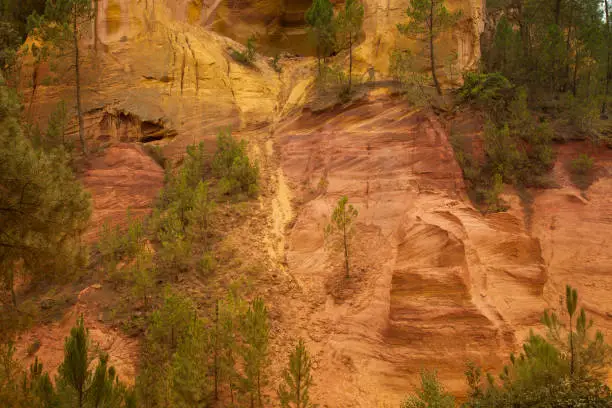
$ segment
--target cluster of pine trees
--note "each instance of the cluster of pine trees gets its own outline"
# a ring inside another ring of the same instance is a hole
[[[0,346],[0,405],[9,408],[41,407],[52,408],[74,408],[197,407],[216,406],[221,400],[228,406],[262,407],[271,405],[271,398],[265,393],[269,382],[269,323],[267,309],[261,297],[247,303],[233,293],[217,304],[210,317],[200,318],[192,302],[168,289],[161,307],[152,314],[139,361],[140,373],[133,388],[125,386],[119,379],[106,354],[99,351],[92,341],[81,317],[64,342],[64,359],[53,382],[37,358],[27,370],[23,370],[15,359],[15,346],[11,343]],[[308,390],[312,384],[311,361],[303,341],[299,340],[291,354],[276,396],[282,408],[312,408]]]
[[[3,289],[9,293],[13,308],[17,308],[18,300],[15,290],[16,281],[35,284],[41,282],[67,278],[74,275],[85,263],[87,258],[85,249],[80,241],[80,234],[86,226],[91,212],[89,195],[75,177],[71,165],[71,157],[63,146],[48,149],[37,145],[24,134],[19,101],[15,91],[2,82],[0,86],[0,192],[0,282]],[[1,320],[3,333],[9,333],[14,315],[6,312]]]
[[[586,104],[590,109],[598,108],[602,115],[607,115],[607,101],[612,73],[612,44],[609,0],[497,0],[488,2],[488,15],[495,17],[496,23],[492,39],[484,44],[483,67],[486,72],[499,72],[515,84],[526,86],[530,92],[530,96],[536,104],[547,105],[548,110],[560,108],[553,103],[563,94],[569,94],[578,101],[566,108],[576,109]]]
[[[518,355],[511,354],[509,363],[497,377],[489,373],[483,373],[483,369],[469,362],[465,372],[469,393],[467,401],[459,406],[466,408],[523,408],[534,407],[567,408],[583,407],[596,408],[610,407],[612,403],[612,392],[606,383],[612,360],[611,350],[600,331],[592,332],[593,322],[587,318],[584,309],[578,310],[578,298],[577,291],[568,285],[566,289],[564,317],[547,311],[542,315],[542,322],[546,330],[545,336],[531,332]],[[428,407],[451,408],[458,406],[453,398],[438,380],[435,372],[423,372],[421,378],[421,386],[418,392],[409,396],[403,404],[401,408],[424,408]]]
[[[326,58],[342,50],[348,50],[349,58],[349,69],[348,76],[341,75],[340,80],[345,88],[344,92],[348,95],[351,91],[353,80],[353,49],[360,36],[364,19],[364,6],[359,0],[347,0],[344,5],[344,9],[334,15],[334,7],[330,0],[313,0],[311,7],[305,12],[305,20],[309,28],[311,37],[315,45],[318,63],[318,74],[320,78],[324,75]]]
[[[15,346],[11,343],[0,346],[0,404],[7,408],[24,408],[28,407],[55,408],[69,407],[82,408],[88,407],[97,408],[136,408],[135,393],[120,381],[113,366],[109,366],[109,356],[95,348],[81,316],[66,339],[64,346],[64,358],[58,369],[58,374],[53,382],[50,377],[36,357],[28,370],[23,370],[15,359]]]

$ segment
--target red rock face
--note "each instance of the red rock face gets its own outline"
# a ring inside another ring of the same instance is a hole
[[[506,213],[484,216],[474,209],[465,197],[463,179],[444,130],[433,114],[415,111],[404,102],[384,98],[370,100],[349,108],[319,115],[307,114],[278,130],[283,169],[295,194],[298,214],[288,237],[288,267],[309,300],[310,306],[287,307],[287,318],[291,325],[303,326],[320,363],[315,377],[325,385],[317,387],[317,397],[331,406],[349,406],[341,402],[351,401],[358,407],[372,407],[381,401],[398,401],[415,385],[420,369],[437,369],[441,377],[453,392],[461,394],[465,388],[463,373],[467,361],[472,360],[488,369],[499,369],[509,352],[516,349],[528,329],[537,325],[540,314],[546,306],[543,295],[547,272],[539,241],[526,233],[522,219]],[[353,277],[344,280],[341,259],[325,249],[323,229],[337,200],[344,194],[359,211],[352,260]]]
[[[149,156],[145,152],[141,146],[133,144],[119,144],[108,148],[99,156],[94,156],[89,163],[82,180],[85,187],[92,195],[93,211],[89,229],[86,231],[84,239],[89,242],[94,241],[102,227],[107,222],[111,225],[125,225],[127,221],[127,215],[128,209],[132,217],[141,218],[150,212],[154,201],[163,184],[164,173],[162,168]]]

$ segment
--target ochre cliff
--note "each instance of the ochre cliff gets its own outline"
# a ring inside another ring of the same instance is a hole
[[[269,52],[279,47],[291,53],[307,54],[302,14],[309,5],[302,1],[98,0],[97,34],[84,37],[84,101],[88,142],[95,152],[82,179],[95,198],[91,237],[103,222],[123,222],[128,206],[146,214],[162,184],[162,171],[136,142],[160,144],[168,157],[178,159],[188,144],[201,141],[211,150],[217,128],[229,126],[250,142],[250,153],[262,165],[261,211],[267,214],[258,228],[274,269],[275,282],[258,282],[273,313],[273,373],[278,373],[297,335],[303,337],[313,354],[315,383],[312,399],[323,406],[371,408],[397,402],[416,385],[421,368],[435,368],[452,391],[460,395],[465,391],[463,372],[468,359],[496,371],[531,329],[539,329],[539,315],[546,307],[557,308],[566,283],[576,285],[586,308],[608,335],[612,335],[611,269],[612,155],[606,151],[595,156],[599,179],[583,194],[572,186],[564,164],[585,146],[580,144],[561,146],[554,175],[561,188],[534,192],[533,210],[526,214],[512,190],[506,193],[512,209],[506,213],[483,215],[470,204],[445,124],[432,112],[419,110],[377,88],[357,103],[316,114],[304,108],[310,102],[313,58],[284,59],[282,75],[273,71],[265,57],[258,56],[253,69],[234,62],[227,51],[256,32]],[[385,77],[389,52],[395,46],[415,46],[397,39],[395,25],[403,20],[408,0],[366,0],[365,36],[357,49],[358,71],[372,65]],[[345,194],[359,211],[352,279],[343,280],[340,262],[324,248],[323,230],[335,202]],[[464,19],[446,40],[450,50],[457,50],[460,69],[474,67],[478,62],[484,7],[480,0],[452,0],[449,7],[463,10]],[[23,84],[29,114],[44,121],[60,97],[73,102],[73,88],[69,74],[50,84],[40,83],[33,91],[28,81],[36,67],[24,65]],[[96,321],[95,289],[85,292],[67,319],[83,311],[104,336],[118,339],[119,348],[107,347],[122,376],[133,379],[138,346]],[[70,325],[61,323],[48,336],[61,342]],[[53,360],[52,340],[41,347],[41,354]],[[38,67],[38,76],[46,75],[46,67]]]

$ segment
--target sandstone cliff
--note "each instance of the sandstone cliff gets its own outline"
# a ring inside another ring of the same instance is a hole
[[[315,358],[313,400],[331,407],[372,407],[398,400],[413,388],[421,368],[436,368],[455,393],[464,392],[463,367],[468,358],[496,370],[531,328],[538,328],[539,313],[546,307],[556,308],[565,283],[577,285],[586,307],[608,334],[612,334],[610,226],[612,222],[611,180],[612,158],[608,153],[596,157],[600,179],[583,195],[569,183],[564,161],[582,147],[562,146],[555,176],[562,188],[535,192],[533,212],[525,215],[513,192],[507,191],[513,208],[507,213],[483,215],[471,206],[443,124],[432,112],[421,111],[376,89],[358,103],[316,114],[302,108],[309,102],[312,58],[284,60],[282,75],[272,71],[265,57],[259,55],[253,68],[234,63],[228,52],[254,32],[259,35],[265,52],[277,49],[308,55],[302,16],[308,4],[302,1],[98,0],[97,44],[89,34],[84,40],[84,98],[88,142],[108,149],[93,158],[83,180],[94,194],[94,229],[104,221],[119,222],[128,206],[147,212],[161,183],[162,171],[134,142],[159,143],[168,156],[178,158],[189,143],[204,141],[209,147],[218,127],[231,126],[250,142],[251,154],[261,160],[264,189],[260,201],[265,221],[258,228],[264,249],[275,266],[275,282],[259,282],[274,313],[274,349],[283,359],[296,336],[304,337]],[[403,20],[407,0],[366,0],[365,36],[357,50],[358,71],[372,65],[385,76],[389,50],[396,46],[395,24]],[[345,283],[336,259],[323,249],[323,229],[334,202],[343,194],[360,210],[354,279]],[[483,2],[476,0],[451,0],[450,7],[463,10],[465,18],[445,43],[458,52],[458,65],[463,69],[475,66],[479,57],[479,36],[483,26]],[[36,67],[24,65],[24,93],[31,102],[30,115],[44,120],[60,97],[72,101],[71,74],[32,90],[27,81]],[[128,352],[108,347],[123,376],[133,377],[135,346],[129,342]],[[60,342],[68,323],[52,333]],[[76,307],[86,311],[90,292]],[[280,357],[274,361],[274,373],[284,364]]]

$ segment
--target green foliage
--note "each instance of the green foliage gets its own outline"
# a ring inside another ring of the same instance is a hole
[[[294,350],[290,354],[288,367],[283,370],[283,382],[277,391],[279,399],[283,408],[310,408],[314,405],[310,404],[309,389],[313,382],[311,372],[311,362],[308,352],[302,339],[300,339]]]
[[[80,141],[83,153],[87,153],[81,95],[81,82],[80,73],[81,67],[79,41],[82,27],[87,26],[95,14],[93,3],[89,0],[47,0],[45,7],[44,15],[32,14],[28,19],[28,24],[31,36],[36,39],[38,44],[43,44],[40,50],[37,45],[32,45],[32,54],[35,59],[35,64],[37,68],[41,61],[46,60],[53,53],[60,57],[67,51],[72,53],[75,79],[76,112],[77,116]]]
[[[508,93],[513,87],[509,80],[499,73],[483,74],[472,72],[468,72],[464,74],[464,84],[459,90],[459,95],[462,100],[474,102],[488,109],[498,110],[505,107],[504,101],[507,97]]]
[[[404,96],[412,103],[418,106],[426,106],[430,101],[428,93],[426,89],[429,81],[429,74],[421,72],[417,60],[413,54],[409,49],[399,49],[395,48],[390,55],[390,64],[389,71],[391,75],[396,81],[400,82]]]
[[[593,170],[594,164],[594,160],[587,154],[583,153],[569,163],[570,164],[569,168],[572,181],[579,189],[586,190],[593,183],[594,179],[594,174]]]
[[[62,386],[76,395],[70,397],[76,401],[76,406],[82,408],[85,400],[85,396],[91,385],[91,373],[89,370],[89,350],[90,344],[89,335],[84,326],[82,315],[77,322],[77,326],[71,329],[70,337],[65,339],[64,354],[64,360],[59,366],[58,371]]]
[[[57,105],[55,110],[51,114],[48,121],[46,136],[42,142],[42,146],[47,150],[51,150],[57,148],[63,148],[70,153],[74,150],[74,146],[71,140],[66,140],[65,136],[66,128],[68,124],[68,115],[65,102],[62,100]]]
[[[189,408],[203,405],[210,399],[212,391],[210,381],[207,375],[207,371],[209,355],[209,349],[207,333],[202,321],[199,319],[193,319],[187,330],[187,334],[179,344],[175,354],[172,359],[171,373],[172,379],[172,394],[173,406]]]
[[[133,286],[132,290],[136,297],[143,300],[144,309],[148,309],[149,305],[149,299],[152,294],[155,287],[157,275],[157,270],[153,261],[152,254],[146,249],[144,248],[137,253],[133,264],[130,273]]]
[[[203,142],[196,145],[187,146],[186,155],[180,168],[174,175],[169,168],[166,172],[166,184],[160,196],[160,208],[163,210],[173,208],[184,227],[187,223],[187,214],[193,208],[194,196],[194,191],[197,187],[199,183],[203,181],[205,161],[205,154]]]
[[[53,385],[47,373],[43,371],[43,367],[36,357],[28,370],[23,370],[15,359],[15,348],[13,342],[5,344],[0,344],[0,405],[9,408],[24,408],[35,407],[48,408],[57,407],[59,402]]]
[[[6,21],[0,20],[0,69],[6,75],[13,69],[17,59],[17,50],[21,43],[22,39],[19,34],[16,22],[12,21]]]
[[[349,270],[350,270],[349,264],[351,244],[355,234],[354,226],[358,211],[352,205],[348,204],[348,197],[342,196],[333,211],[330,224],[325,227],[325,235],[328,240],[342,252],[344,256],[346,277],[350,276]]]
[[[523,349],[519,356],[510,355],[511,364],[505,367],[499,377],[499,386],[493,376],[488,376],[486,385],[483,383],[481,370],[473,365],[469,365],[466,374],[470,391],[470,399],[464,406],[468,408],[501,407],[532,407],[536,406],[549,407],[607,407],[612,401],[612,394],[605,381],[610,361],[610,349],[599,331],[591,335],[592,321],[588,320],[582,308],[576,318],[578,299],[576,290],[567,285],[566,292],[566,308],[569,330],[562,323],[556,313],[547,311],[543,314],[542,321],[548,331],[546,337],[531,333],[523,345]]]
[[[347,92],[349,95],[351,91],[352,79],[353,53],[353,47],[361,32],[364,19],[364,8],[362,3],[358,0],[346,0],[344,9],[339,14],[337,18],[337,32],[340,38],[338,45],[342,48],[347,48],[349,51],[349,68]]]
[[[208,195],[208,188],[203,182],[206,158],[203,143],[187,147],[186,155],[180,168],[174,172],[168,167],[166,171],[166,184],[160,195],[159,201],[151,221],[151,225],[161,246],[159,253],[160,266],[167,271],[171,271],[177,279],[179,272],[187,270],[190,264],[190,256],[192,248],[192,237],[198,237],[205,238],[208,230],[211,213],[214,207]],[[206,222],[199,226],[198,222]],[[204,214],[199,213],[206,209]]]
[[[268,355],[269,328],[267,308],[261,298],[256,298],[251,304],[243,318],[241,324],[241,333],[243,341],[243,345],[239,350],[244,363],[244,374],[241,380],[241,388],[248,400],[251,407],[263,407],[264,405],[262,390],[267,384],[267,368],[269,364]]]
[[[137,380],[137,391],[145,407],[156,407],[177,406],[181,407],[210,406],[213,400],[219,400],[223,391],[229,392],[228,399],[243,406],[263,406],[265,399],[263,392],[267,382],[269,322],[267,310],[262,299],[255,299],[248,307],[234,292],[230,292],[224,300],[217,302],[213,318],[209,320],[198,318],[194,304],[180,295],[167,290],[162,307],[153,313],[142,350],[140,375]]]
[[[195,308],[191,301],[167,289],[165,293],[161,308],[152,314],[150,323],[142,349],[141,362],[141,370],[136,382],[136,391],[144,406],[151,407],[160,407],[173,406],[176,395],[173,394],[173,384],[175,380],[173,370],[173,360],[178,349],[188,341],[193,332],[192,326],[197,318]],[[180,373],[176,380],[180,382]]]
[[[133,219],[128,209],[127,217],[128,221],[127,228],[122,228],[118,225],[113,227],[108,223],[103,224],[99,240],[97,246],[100,253],[105,271],[111,276],[121,279],[122,274],[116,275],[117,269],[117,264],[122,260],[128,260],[140,253],[145,241],[145,233],[143,224],[140,219]]]
[[[455,156],[462,169],[473,199],[479,204],[483,204],[488,211],[504,211],[505,207],[498,198],[503,183],[513,184],[519,188],[532,187],[550,187],[547,177],[554,163],[555,157],[552,147],[553,132],[549,122],[542,120],[537,120],[528,106],[526,89],[522,87],[514,88],[502,77],[487,75],[466,75],[465,85],[460,91],[461,97],[477,102],[485,111],[489,119],[485,127],[483,138],[485,157],[483,163],[478,163],[473,157],[470,146],[466,146],[460,135],[452,135],[451,143],[455,151]]]
[[[246,47],[244,52],[239,51],[234,49],[231,50],[230,54],[234,60],[245,65],[252,65],[255,59],[256,51],[256,42],[255,38],[252,34],[247,41]]]
[[[436,56],[435,45],[441,34],[447,31],[451,28],[458,22],[462,15],[461,11],[454,12],[450,13],[444,4],[444,0],[411,0],[409,6],[406,11],[406,14],[409,19],[408,23],[398,25],[397,27],[400,33],[409,37],[425,42],[429,50],[428,59],[434,85],[438,95],[442,94],[436,71]]]
[[[319,74],[321,74],[322,66],[322,60],[331,54],[335,47],[336,26],[334,19],[333,4],[328,0],[313,0],[311,6],[305,13],[305,21],[308,26],[310,36],[316,47]]]
[[[66,338],[64,348],[64,359],[58,368],[57,389],[57,397],[60,402],[59,406],[90,407],[127,408],[131,406],[131,391],[120,382],[113,367],[108,365],[108,355],[101,353],[96,355],[98,362],[94,370],[91,366],[94,359],[88,330],[84,326],[83,318],[81,316],[77,321],[77,325],[71,329],[70,336]],[[53,386],[45,379],[43,382],[46,398],[50,402],[53,398]],[[39,379],[42,367],[31,367],[31,373],[36,372]]]
[[[575,97],[570,94],[563,97],[562,104],[563,115],[566,119],[567,123],[572,126],[582,134],[588,136],[595,136],[597,132],[597,124],[599,117],[598,100],[594,98],[585,99]]]
[[[577,159],[574,159],[571,163],[571,167],[573,172],[577,174],[584,175],[588,174],[592,170],[594,163],[593,159],[587,154],[582,153]]]
[[[455,408],[455,401],[452,395],[445,391],[444,387],[439,383],[436,372],[423,371],[421,374],[421,386],[415,395],[410,396],[402,403],[401,408]]]
[[[214,175],[220,179],[219,186],[222,194],[232,194],[230,195],[242,194],[253,197],[258,193],[258,186],[259,168],[257,163],[252,164],[249,160],[246,150],[247,145],[245,140],[237,141],[231,134],[230,130],[221,130],[217,136],[217,150],[213,159],[212,167]]]
[[[499,72],[516,84],[527,87],[530,96],[543,108],[555,103],[559,94],[570,94],[581,101],[575,105],[579,110],[577,124],[578,130],[583,131],[580,117],[592,117],[596,112],[595,104],[601,103],[604,111],[606,95],[609,91],[610,65],[610,30],[604,14],[605,7],[601,7],[601,0],[572,0],[554,1],[522,0],[519,6],[516,2],[496,1],[494,5],[501,16],[495,28],[493,38],[489,41],[483,41],[483,63],[486,72]],[[560,117],[566,117],[575,113],[574,109],[563,107]]]
[[[281,58],[279,53],[276,53],[270,63],[271,67],[273,68],[275,72],[280,73],[282,73],[282,67],[279,62],[280,62],[280,58]]]
[[[215,270],[217,262],[211,252],[205,252],[200,259],[197,265],[198,271],[202,276],[209,276]]]
[[[69,158],[62,149],[54,149],[48,152],[37,149],[24,137],[19,120],[19,106],[15,93],[0,82],[0,171],[0,207],[2,214],[0,218],[0,281],[12,287],[12,272],[26,275],[34,280],[62,278],[78,271],[86,259],[86,254],[79,241],[79,234],[87,225],[91,211],[89,195],[76,179],[69,165]]]
[[[188,269],[192,244],[188,238],[185,231],[185,227],[180,215],[180,211],[177,205],[173,205],[160,216],[160,225],[157,234],[158,239],[161,244],[161,248],[159,254],[161,265],[166,271],[172,271],[176,280],[180,272]]]

